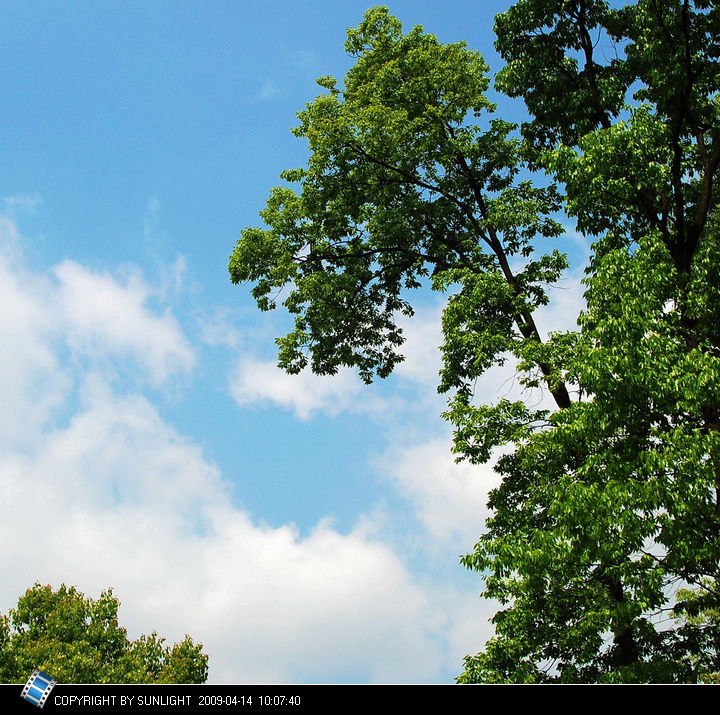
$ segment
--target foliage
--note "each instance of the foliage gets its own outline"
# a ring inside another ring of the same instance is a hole
[[[150,636],[143,635],[136,641],[128,640],[126,630],[118,625],[117,613],[120,603],[112,594],[112,590],[104,591],[96,602],[74,589],[63,585],[55,591],[51,587],[36,584],[19,599],[17,607],[6,616],[0,615],[0,683],[25,682],[34,669],[38,668],[63,683],[137,683],[141,684],[202,683],[206,682],[208,656],[202,653],[202,644],[195,644],[188,635],[182,643],[167,647],[154,631]]]
[[[499,89],[525,101],[531,117],[520,129],[492,115],[485,61],[462,43],[444,46],[417,26],[407,34],[385,8],[370,9],[357,29],[349,30],[346,49],[357,58],[341,89],[331,77],[318,80],[327,91],[301,111],[295,134],[309,141],[311,156],[307,168],[288,171],[281,176],[301,189],[274,188],[262,216],[268,228],[245,228],[229,263],[232,282],[252,281],[260,309],[273,309],[285,288],[284,306],[296,316],[294,332],[279,340],[281,366],[294,373],[309,364],[316,373],[333,374],[342,365],[355,366],[366,381],[388,375],[401,358],[402,335],[395,316],[412,314],[409,292],[426,283],[449,294],[443,316],[443,367],[438,390],[449,393],[448,419],[454,426],[457,458],[481,464],[502,444],[514,447],[495,464],[503,482],[489,497],[493,513],[476,548],[462,562],[485,575],[485,595],[504,604],[493,620],[496,632],[479,655],[467,658],[459,682],[696,682],[717,669],[717,620],[702,628],[672,616],[678,586],[703,587],[702,606],[709,614],[720,605],[713,589],[720,561],[720,314],[716,172],[720,158],[718,110],[719,10],[709,0],[644,0],[615,10],[600,0],[521,0],[496,19],[497,49],[507,63],[495,80]],[[575,331],[542,338],[533,316],[568,263],[551,244],[564,230],[556,219],[559,209],[576,220],[578,230],[595,241],[585,280],[587,305]],[[521,384],[548,390],[557,408],[551,413],[517,401],[478,406],[472,395],[477,376],[513,357]]]
[[[720,684],[720,610],[717,606],[716,581],[707,577],[697,589],[680,589],[677,594],[678,602],[673,614],[679,625],[686,633],[686,638],[691,638],[698,644],[691,653],[683,657],[692,661],[693,668],[701,672],[700,681],[709,684]]]
[[[477,657],[467,659],[462,681],[695,681],[703,677],[708,652],[717,660],[717,627],[693,630],[670,621],[671,593],[680,584],[699,585],[717,576],[720,558],[719,363],[716,189],[713,184],[720,155],[717,102],[718,12],[706,2],[642,1],[614,11],[602,2],[525,2],[496,18],[497,46],[507,63],[498,82],[509,94],[524,97],[534,117],[523,129],[537,162],[565,185],[567,211],[585,234],[597,237],[585,282],[587,306],[572,354],[564,362],[566,379],[579,398],[550,417],[550,428],[516,443],[516,451],[498,465],[506,480],[492,499],[496,514],[466,565],[489,572],[486,593],[508,605],[495,618],[496,636]],[[550,102],[548,76],[566,76],[565,110]],[[604,63],[593,36],[613,44],[613,60]],[[708,609],[718,602],[713,589],[704,598]]]

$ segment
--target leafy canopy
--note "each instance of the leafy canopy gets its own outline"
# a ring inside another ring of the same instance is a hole
[[[110,590],[103,592],[97,601],[87,598],[73,587],[62,586],[55,591],[51,587],[36,584],[19,599],[17,607],[4,616],[0,613],[0,683],[25,682],[36,667],[63,683],[136,683],[141,684],[202,683],[206,682],[208,656],[202,653],[202,644],[195,644],[188,635],[183,642],[170,647],[154,632],[149,636],[143,635],[136,641],[128,640],[126,630],[118,625],[117,612],[120,604]]]
[[[349,30],[345,49],[357,58],[341,90],[330,76],[317,81],[328,90],[299,114],[301,124],[293,132],[308,139],[311,155],[307,168],[283,172],[282,179],[302,185],[299,193],[287,186],[273,189],[262,216],[269,229],[245,228],[230,260],[232,282],[255,281],[252,293],[262,311],[274,308],[284,289],[288,289],[283,305],[296,316],[294,332],[279,340],[281,367],[296,373],[309,364],[317,374],[334,374],[341,365],[354,366],[368,383],[374,374],[385,378],[402,358],[397,350],[403,339],[395,317],[413,314],[406,294],[429,278],[437,291],[462,284],[463,290],[451,299],[442,390],[468,385],[511,344],[516,352],[539,339],[531,312],[547,300],[544,284],[554,282],[565,265],[565,257],[554,251],[531,260],[533,238],[558,236],[562,227],[549,216],[561,206],[555,188],[537,188],[518,178],[522,162],[520,140],[511,137],[514,125],[491,117],[494,107],[482,94],[488,88],[487,66],[479,54],[461,44],[443,45],[417,27],[404,36],[399,21],[384,8],[374,8],[356,30]],[[459,323],[474,344],[458,339],[453,323]],[[512,257],[528,259],[521,268],[512,270],[509,262]],[[486,120],[486,129],[472,122]]]
[[[499,90],[525,101],[530,118],[519,128],[494,116],[495,107],[485,97],[488,69],[481,56],[461,43],[444,46],[417,26],[406,34],[386,8],[372,8],[348,35],[346,49],[357,59],[341,87],[329,76],[318,81],[327,92],[305,107],[295,134],[308,140],[311,156],[307,166],[281,175],[290,185],[273,190],[262,216],[267,228],[245,228],[229,263],[233,283],[249,281],[262,311],[282,303],[295,317],[295,330],[278,340],[281,366],[294,373],[308,365],[319,374],[333,374],[342,365],[355,366],[365,380],[387,376],[402,357],[398,314],[411,315],[410,292],[426,284],[446,294],[439,390],[450,394],[446,418],[455,426],[455,454],[476,464],[487,461],[499,445],[513,448],[495,463],[503,482],[490,496],[491,517],[475,549],[462,562],[485,575],[485,596],[499,600],[503,608],[494,616],[495,635],[477,656],[468,657],[459,682],[696,682],[720,671],[717,624],[720,547],[720,287],[716,174],[720,157],[718,104],[720,12],[710,0],[643,0],[617,9],[600,0],[521,0],[496,19],[497,48],[506,63],[495,79]],[[556,218],[560,209],[575,220],[579,231],[594,241],[585,280],[587,305],[575,330],[542,338],[534,314],[568,263],[552,242],[564,231]],[[556,408],[552,413],[515,400],[480,406],[472,393],[477,376],[513,357],[521,384],[548,390]]]

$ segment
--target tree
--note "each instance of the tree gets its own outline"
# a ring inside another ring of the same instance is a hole
[[[490,571],[486,593],[508,604],[495,618],[496,636],[479,656],[467,659],[463,681],[696,681],[717,668],[717,628],[699,629],[670,620],[674,591],[683,584],[700,589],[703,609],[717,608],[716,580],[720,558],[720,483],[718,399],[718,245],[715,178],[720,157],[717,98],[718,12],[710,3],[648,0],[616,10],[601,2],[521,2],[496,19],[497,46],[507,63],[497,81],[508,94],[523,97],[534,118],[522,128],[537,163],[565,185],[565,209],[586,235],[597,237],[585,283],[587,305],[564,374],[579,396],[570,406],[551,415],[548,427],[517,443],[517,450],[498,466],[506,480],[492,499],[496,515],[466,565]],[[558,82],[563,82],[565,111],[550,100]],[[599,51],[604,37],[617,49],[608,63]]]
[[[695,639],[697,645],[687,657],[693,660],[693,666],[700,674],[701,682],[709,684],[720,684],[720,674],[717,670],[718,664],[717,654],[720,649],[720,612],[715,605],[716,600],[713,594],[715,590],[715,583],[710,579],[705,579],[698,589],[681,589],[677,595],[679,604],[673,615],[677,622],[686,631],[686,637]]]
[[[73,587],[68,588],[63,584],[55,591],[51,587],[36,584],[19,599],[17,608],[10,610],[7,616],[0,615],[0,683],[25,682],[36,667],[63,683],[136,683],[140,684],[201,683],[206,682],[208,656],[202,653],[202,644],[195,644],[188,635],[182,643],[167,647],[154,631],[150,636],[143,635],[136,641],[128,640],[126,630],[118,625],[117,613],[120,603],[112,594],[112,590],[104,591],[97,601],[87,598]]]
[[[328,91],[301,111],[295,134],[309,140],[308,168],[285,171],[281,178],[301,186],[274,188],[262,216],[268,228],[245,228],[229,263],[232,282],[254,281],[253,294],[262,310],[272,310],[286,287],[285,307],[295,316],[295,330],[278,341],[280,366],[295,373],[309,364],[316,373],[333,374],[341,365],[355,366],[366,381],[387,376],[402,357],[397,314],[412,315],[409,292],[425,284],[448,294],[443,320],[443,363],[438,390],[450,394],[446,417],[454,425],[457,458],[483,463],[503,444],[514,448],[495,463],[503,483],[489,496],[492,515],[476,548],[462,562],[485,575],[485,594],[504,604],[493,620],[497,632],[479,655],[467,658],[459,682],[693,682],[718,669],[717,626],[701,629],[671,615],[684,609],[682,586],[701,590],[693,610],[718,608],[716,581],[720,559],[720,318],[716,172],[720,158],[718,107],[719,10],[708,0],[643,0],[616,10],[600,0],[521,0],[496,19],[497,48],[506,63],[495,84],[510,97],[523,97],[530,115],[521,128],[492,116],[495,108],[486,98],[488,69],[480,55],[461,44],[443,45],[417,26],[407,34],[385,8],[370,9],[357,29],[349,29],[346,49],[357,58],[341,89],[330,76],[317,81]],[[533,314],[568,264],[551,242],[563,233],[561,210],[594,242],[585,280],[587,305],[575,330],[542,338]],[[536,409],[521,401],[479,406],[473,397],[473,382],[488,368],[514,358],[521,385],[544,388],[554,399],[554,411]]]

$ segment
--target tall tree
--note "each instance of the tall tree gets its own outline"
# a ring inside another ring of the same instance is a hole
[[[188,635],[183,642],[170,647],[154,632],[135,641],[129,640],[125,629],[119,626],[117,616],[120,602],[108,591],[103,592],[98,600],[88,598],[74,588],[63,585],[57,589],[36,584],[19,599],[16,609],[10,609],[8,616],[0,615],[0,683],[24,683],[36,667],[62,683],[135,683],[139,684],[202,683],[206,682],[208,656],[202,652],[202,644],[195,644]]]
[[[565,366],[579,399],[550,417],[548,428],[518,443],[515,452],[498,466],[506,479],[491,499],[496,514],[466,565],[489,572],[486,593],[508,604],[495,618],[497,635],[479,656],[467,659],[462,681],[692,681],[718,668],[717,633],[670,619],[675,590],[682,584],[698,589],[693,608],[717,608],[716,581],[720,559],[719,348],[719,295],[716,173],[720,154],[718,111],[718,12],[712,3],[647,0],[614,11],[604,2],[521,2],[496,19],[497,46],[507,63],[497,82],[510,95],[524,97],[533,118],[522,128],[539,164],[565,185],[565,209],[586,235],[597,237],[585,282],[587,306]],[[564,86],[563,108],[553,101],[559,82]]]
[[[295,133],[309,140],[311,155],[307,168],[285,172],[282,178],[301,187],[274,189],[262,216],[268,228],[245,229],[229,263],[233,282],[254,281],[253,294],[262,310],[273,309],[283,288],[289,288],[284,304],[296,317],[294,332],[279,340],[281,366],[294,373],[309,364],[316,373],[332,374],[342,365],[356,366],[365,380],[388,375],[401,358],[402,335],[395,316],[412,314],[408,291],[426,283],[449,294],[443,317],[443,361],[439,390],[450,394],[447,417],[455,426],[455,451],[461,459],[484,463],[497,446],[510,443],[515,449],[496,463],[503,484],[489,496],[493,514],[477,547],[463,562],[485,574],[486,594],[505,604],[495,617],[496,635],[479,655],[468,658],[460,682],[623,681],[693,680],[719,669],[716,639],[671,614],[678,585],[697,587],[691,608],[718,608],[715,581],[720,560],[719,282],[715,177],[720,156],[718,129],[718,10],[708,1],[646,0],[616,10],[598,0],[522,0],[496,19],[497,47],[507,64],[497,77],[498,88],[525,101],[531,116],[521,129],[492,115],[495,108],[486,98],[488,69],[480,55],[461,44],[443,45],[417,26],[407,34],[384,7],[370,10],[358,28],[348,31],[347,50],[357,58],[341,89],[331,77],[318,80],[327,91],[303,110]],[[595,243],[587,276],[587,304],[577,331],[542,338],[533,314],[567,264],[551,242],[564,231],[555,218],[561,207]],[[521,383],[549,390],[557,410],[538,410],[518,401],[479,406],[472,398],[475,379],[510,354],[516,359]],[[525,169],[544,172],[540,186],[523,178]]]

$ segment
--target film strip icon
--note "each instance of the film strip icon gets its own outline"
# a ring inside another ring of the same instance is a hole
[[[48,675],[38,669],[35,669],[23,689],[21,697],[39,707],[43,707],[52,689],[56,685],[57,681]]]

